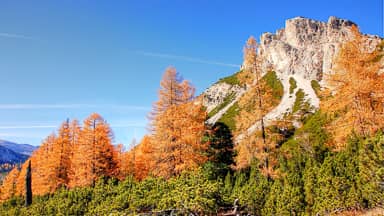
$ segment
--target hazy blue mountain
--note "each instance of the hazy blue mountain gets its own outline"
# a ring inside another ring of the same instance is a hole
[[[0,146],[4,147],[11,150],[16,153],[25,155],[30,156],[34,150],[38,149],[36,148],[38,147],[27,144],[20,144],[8,141],[2,140],[0,140]]]
[[[33,151],[37,149],[37,148],[38,147],[27,144],[18,144],[13,142],[2,140],[0,140],[0,165],[8,163],[9,164],[15,164],[22,163],[29,158]]]
[[[2,146],[0,146],[0,164],[9,163],[11,164],[23,162],[30,156],[26,155],[17,153],[12,150]]]

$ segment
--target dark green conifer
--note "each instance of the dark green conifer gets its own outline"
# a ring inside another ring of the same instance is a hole
[[[31,182],[32,184],[31,169],[31,161],[29,160],[26,172],[25,181],[25,206],[27,206],[31,205],[32,201],[32,189]]]

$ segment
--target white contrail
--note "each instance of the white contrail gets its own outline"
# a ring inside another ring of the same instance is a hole
[[[18,34],[14,34],[10,33],[0,32],[0,37],[7,38],[22,39],[34,40],[34,38],[29,36]]]
[[[200,59],[201,58],[190,57],[186,56],[169,54],[163,53],[158,53],[142,51],[141,51],[136,52],[142,55],[155,57],[173,59],[177,59],[192,62],[207,64],[224,66],[228,67],[232,67],[239,68],[240,66],[241,65],[226,63],[216,61]]]
[[[9,110],[16,109],[59,109],[74,108],[78,108],[82,106],[79,104],[0,104],[0,109],[11,109]]]
[[[22,131],[24,132],[5,132],[7,133],[0,132],[0,139],[1,141],[4,137],[21,138],[30,138],[41,139],[45,137],[46,135],[47,134],[36,133],[35,131],[33,132],[28,132]]]
[[[104,108],[115,109],[119,109],[140,110],[149,110],[152,108],[144,106],[128,105],[106,104],[0,104],[0,110],[15,110],[20,109],[24,110],[25,109],[74,109],[91,108],[98,109]]]
[[[14,125],[10,126],[0,126],[0,129],[30,129],[47,128],[56,128],[59,126],[49,125]]]
[[[57,125],[49,124],[43,124],[45,123],[39,124],[32,124],[30,125],[26,124],[16,125],[18,124],[6,125],[0,125],[0,130],[3,129],[3,130],[10,129],[37,129],[54,128],[58,128],[60,124],[59,121]],[[144,127],[146,126],[145,122],[137,121],[139,122],[131,122],[113,123],[109,123],[110,127],[115,128],[123,128],[140,127]]]

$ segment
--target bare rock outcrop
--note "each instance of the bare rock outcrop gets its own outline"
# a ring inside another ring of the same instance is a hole
[[[342,44],[352,38],[351,27],[356,24],[348,20],[337,18],[332,16],[325,22],[315,20],[302,17],[296,17],[285,21],[285,28],[278,30],[274,33],[265,33],[261,35],[258,53],[261,58],[263,73],[271,69],[275,71],[278,78],[282,81],[284,88],[284,95],[280,104],[271,111],[267,116],[267,122],[280,118],[291,109],[295,100],[295,95],[287,96],[289,88],[289,77],[294,78],[297,82],[298,89],[302,89],[305,95],[305,99],[315,108],[319,108],[319,100],[311,86],[311,81],[316,80],[323,86],[327,85],[324,75],[332,73],[334,65],[334,60]],[[215,84],[203,93],[207,99],[204,103],[207,107],[209,111],[220,105],[225,97],[233,92],[241,93],[241,89],[235,89],[230,85],[220,84],[220,87]],[[367,45],[366,49],[372,51],[381,40],[378,36],[365,35]],[[252,128],[257,128],[257,122]],[[242,66],[247,68],[247,65]]]
[[[213,85],[209,88],[204,91],[203,94],[203,103],[206,108],[208,113],[210,112],[216,107],[223,103],[226,98],[227,97],[232,94],[237,94],[240,90],[241,88],[237,85],[232,85],[225,82],[220,82]]]

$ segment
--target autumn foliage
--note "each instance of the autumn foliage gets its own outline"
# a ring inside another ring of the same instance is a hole
[[[35,196],[54,192],[60,188],[70,188],[88,186],[93,186],[99,177],[113,177],[121,179],[132,176],[139,180],[143,180],[149,176],[160,176],[168,178],[179,174],[185,170],[194,170],[207,160],[206,151],[209,143],[203,141],[203,137],[207,132],[205,122],[207,114],[200,100],[194,98],[195,89],[188,80],[183,80],[175,68],[169,66],[166,70],[160,83],[159,100],[153,105],[153,110],[150,114],[151,126],[151,133],[145,136],[138,145],[134,145],[126,152],[122,144],[113,146],[113,134],[111,128],[99,114],[94,113],[84,120],[83,125],[79,124],[77,120],[63,122],[57,133],[51,134],[44,140],[39,149],[34,152],[30,159],[32,166],[32,189]],[[24,180],[26,172],[27,161],[21,168],[15,167],[6,178],[1,188],[0,200],[4,200],[16,195],[21,196],[25,193]]]
[[[239,114],[236,118],[236,134],[242,134],[241,140],[237,144],[235,148],[237,150],[236,165],[238,169],[249,167],[254,159],[258,159],[262,173],[269,177],[274,177],[277,175],[274,168],[277,163],[276,159],[274,156],[279,134],[277,133],[272,133],[265,125],[265,116],[272,108],[278,104],[279,98],[274,97],[273,90],[268,84],[266,79],[262,79],[263,72],[260,66],[261,61],[257,54],[258,44],[252,35],[247,41],[244,50],[244,58],[243,71],[241,76],[242,82],[247,84],[249,89],[238,101],[238,105],[240,110]],[[258,128],[252,133],[248,132],[251,125]]]
[[[61,187],[68,188],[91,185],[101,176],[118,176],[119,169],[118,168],[117,152],[115,148],[112,144],[112,133],[110,127],[102,118],[99,114],[94,113],[85,120],[82,128],[76,120],[69,122],[69,120],[65,121],[58,130],[58,134],[51,134],[44,140],[40,147],[33,154],[30,159],[32,167],[32,191],[34,195],[38,195],[52,193]],[[22,196],[25,192],[25,186],[24,186],[26,170],[28,164],[28,160],[20,168],[16,167],[8,174],[1,187],[0,200],[5,200],[12,196],[17,195]]]
[[[259,74],[255,74],[262,72],[257,68],[259,65],[259,58],[258,60],[257,55],[258,45],[256,39],[252,36],[250,36],[246,42],[246,43],[243,49],[243,70],[239,75],[239,79],[241,83],[244,83],[248,85],[254,84],[256,78]]]
[[[334,73],[325,78],[332,88],[325,91],[325,99],[321,105],[321,108],[328,113],[331,118],[331,122],[327,127],[328,132],[334,137],[330,143],[337,151],[345,146],[347,136],[354,132],[359,135],[366,136],[371,135],[383,128],[384,124],[384,74],[379,72],[381,65],[380,59],[382,55],[379,50],[370,51],[366,49],[366,39],[359,31],[357,27],[353,26],[351,30],[353,34],[353,38],[342,46],[335,60],[335,64]]]
[[[207,149],[208,143],[201,141],[206,132],[206,127],[205,122],[207,115],[205,110],[199,99],[194,98],[195,89],[187,80],[183,80],[174,67],[168,67],[165,72],[160,83],[159,97],[158,101],[154,103],[152,112],[150,113],[151,129],[151,134],[144,137],[140,143],[124,154],[121,160],[123,164],[121,168],[122,172],[131,175],[140,180],[150,176],[159,176],[167,178],[180,174],[184,170],[190,170],[196,168],[208,159],[203,153]]]
[[[17,194],[16,189],[16,185],[19,175],[19,171],[17,168],[13,168],[4,179],[2,187],[0,187],[0,200],[4,200],[8,199],[13,196]]]
[[[203,153],[206,149],[207,143],[202,142],[202,138],[206,131],[205,122],[207,114],[203,106],[199,100],[193,100],[195,89],[187,80],[182,80],[174,67],[168,67],[160,83],[159,98],[154,107],[153,126],[154,132],[152,136],[152,142],[156,145],[153,149],[153,155],[155,159],[152,174],[168,178],[178,174],[182,171],[196,168],[201,164],[207,160]]]
[[[153,109],[149,116],[151,121],[156,121],[156,117],[163,112],[173,105],[178,105],[192,100],[195,92],[195,88],[186,80],[183,80],[181,76],[174,67],[170,66],[165,71],[161,81],[160,82],[160,88],[158,94],[160,99],[153,104]]]
[[[196,104],[192,102],[172,106],[158,116],[155,126],[155,133],[153,138],[156,142],[155,156],[156,160],[155,170],[154,174],[159,176],[170,177],[181,173],[181,171],[197,168],[201,164],[206,161],[207,157],[203,154],[207,147],[207,143],[202,142],[202,138],[205,133],[205,127],[206,113],[201,104]]]
[[[72,177],[70,183],[71,187],[94,184],[97,179],[101,176],[106,176],[108,177],[117,176],[118,172],[117,161],[117,153],[112,144],[112,132],[109,126],[99,114],[94,113],[86,119],[84,120],[84,124],[80,134],[80,139],[75,148],[72,160]]]
[[[57,131],[44,139],[41,145],[23,165],[5,165],[1,168],[11,170],[5,178],[0,189],[0,212],[9,215],[58,215],[62,214],[77,215],[140,214],[162,214],[172,209],[181,214],[208,215],[215,214],[226,215],[223,209],[235,203],[243,214],[262,215],[325,215],[347,210],[358,210],[382,206],[384,202],[383,173],[384,157],[384,108],[383,41],[378,50],[367,49],[367,40],[354,25],[351,29],[354,37],[342,46],[335,61],[334,73],[326,77],[329,89],[322,90],[321,110],[307,115],[295,111],[296,101],[291,113],[286,112],[283,119],[273,119],[267,116],[280,102],[284,89],[275,72],[262,68],[262,60],[258,55],[258,44],[253,36],[248,39],[244,48],[244,63],[241,71],[236,76],[236,84],[246,89],[230,108],[235,113],[231,118],[236,124],[235,128],[220,120],[212,125],[206,125],[207,113],[201,99],[194,96],[196,90],[189,81],[183,79],[174,67],[167,67],[160,82],[158,97],[149,116],[151,129],[138,144],[135,139],[127,150],[123,144],[113,145],[113,133],[108,123],[98,113],[93,113],[80,124],[77,120],[63,122]],[[43,195],[20,210],[20,196],[29,197],[31,188],[34,195]],[[32,187],[24,183],[31,164]],[[303,118],[292,118],[297,115]]]

